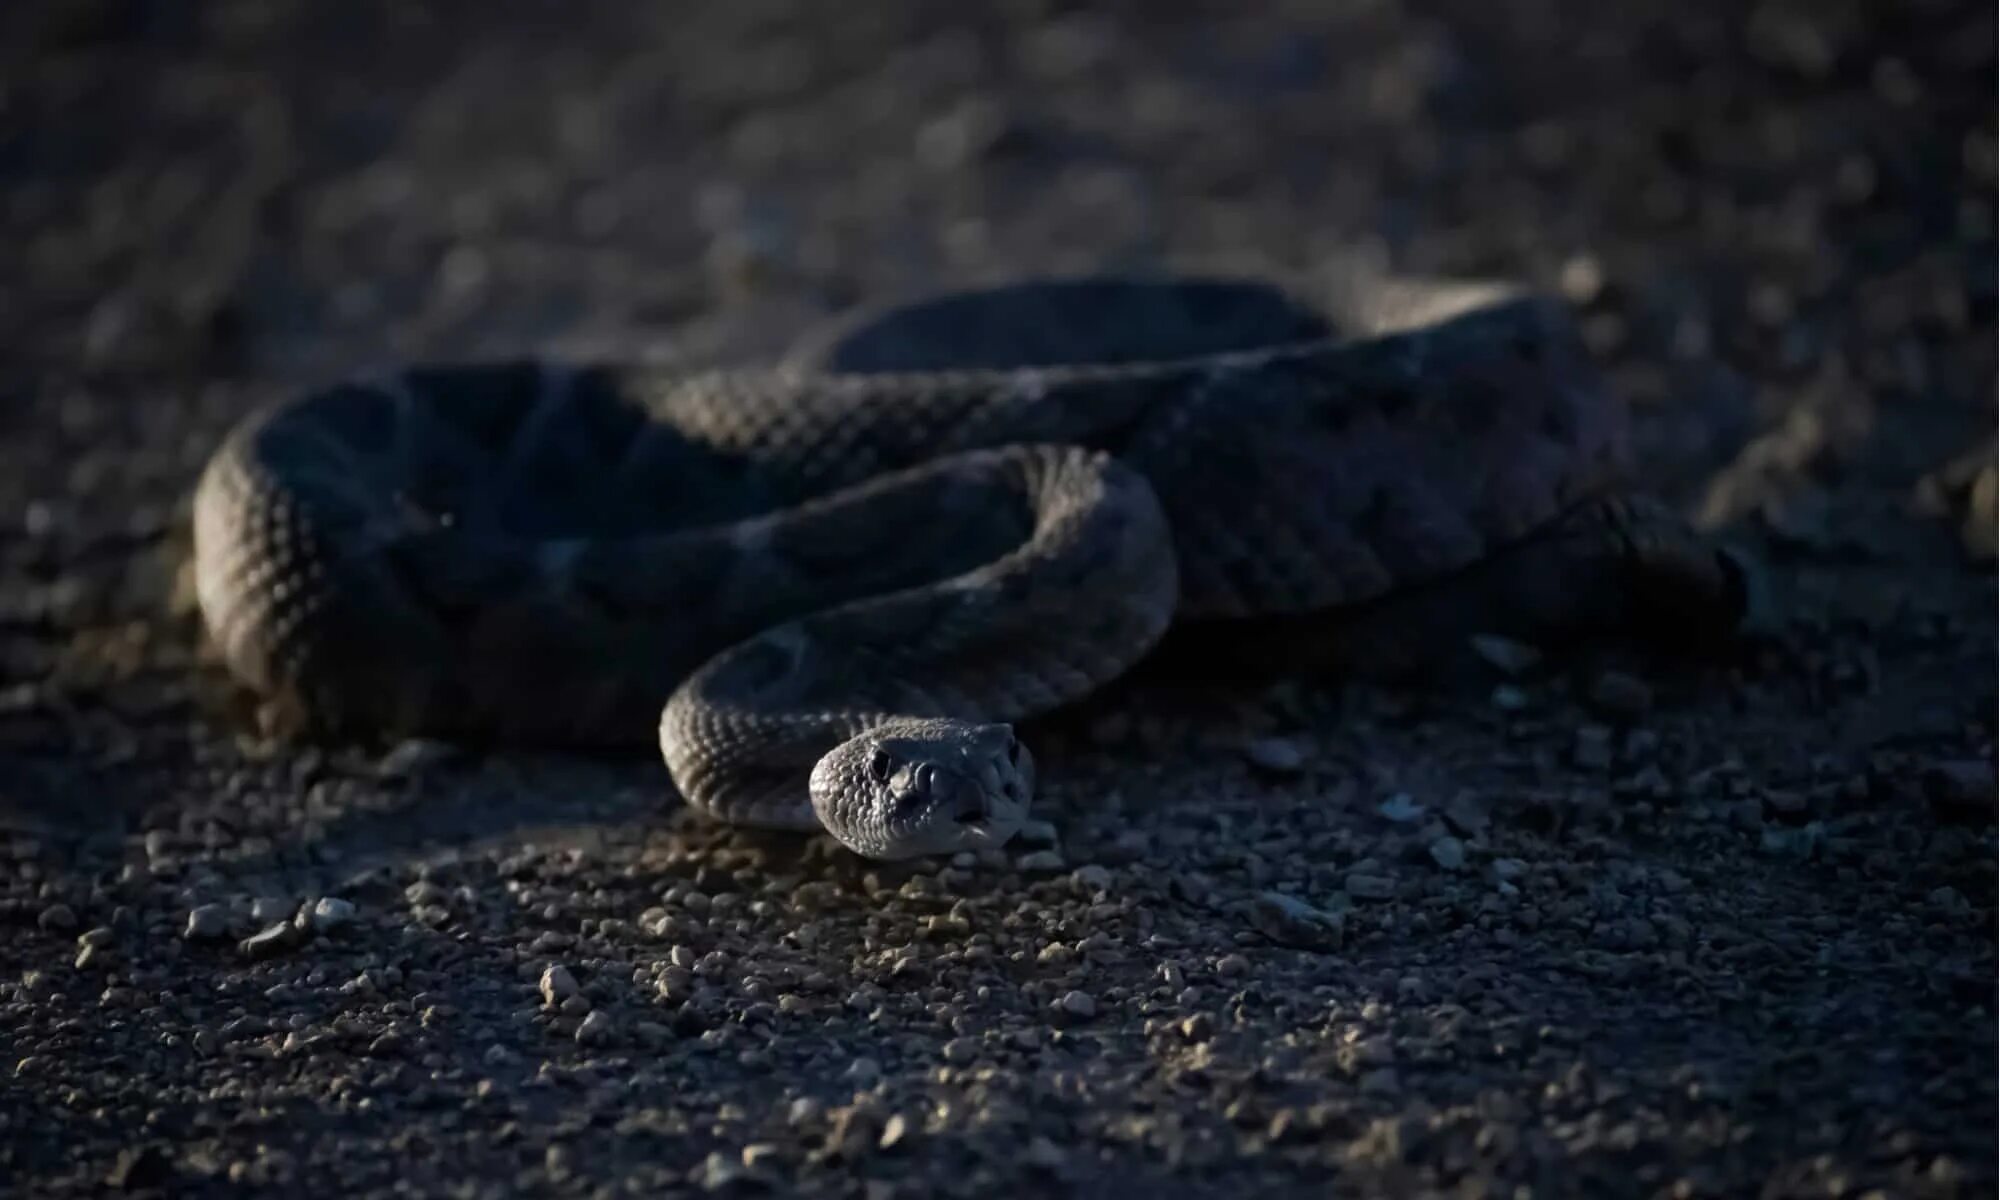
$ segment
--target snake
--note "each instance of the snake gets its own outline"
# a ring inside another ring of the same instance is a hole
[[[1564,302],[1520,285],[1422,278],[1383,278],[1312,301],[1254,277],[1035,278],[853,310],[763,366],[637,366],[528,357],[410,364],[303,392],[247,415],[226,435],[201,474],[193,501],[193,580],[204,625],[229,673],[301,728],[566,745],[657,744],[674,789],[699,814],[738,827],[824,832],[867,859],[909,859],[1003,846],[1027,821],[1037,769],[1016,725],[1080,701],[1175,645],[1224,646],[1289,672],[1366,672],[1371,661],[1427,654],[1476,633],[1730,629],[1744,611],[1742,566],[1636,487],[1630,412],[1602,382]]]

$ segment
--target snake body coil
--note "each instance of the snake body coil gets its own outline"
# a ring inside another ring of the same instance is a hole
[[[674,781],[691,804],[726,822],[829,830],[862,853],[896,858],[1006,840],[1024,814],[1034,767],[1007,724],[1078,699],[1133,666],[1174,625],[1325,624],[1422,590],[1453,606],[1453,578],[1484,570],[1558,627],[1576,596],[1513,587],[1528,572],[1610,562],[1704,580],[1721,570],[1671,528],[1656,542],[1610,496],[1629,465],[1624,410],[1596,386],[1561,308],[1534,297],[1416,284],[1362,291],[1327,320],[1252,284],[1084,282],[1031,285],[949,298],[852,322],[776,370],[687,374],[529,363],[420,368],[311,395],[249,418],[215,454],[195,497],[195,582],[206,621],[234,674],[316,726],[546,741],[631,741],[656,730]]]

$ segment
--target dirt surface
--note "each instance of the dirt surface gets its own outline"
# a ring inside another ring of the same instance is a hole
[[[0,1193],[230,1194],[1377,1195],[1993,1195],[1995,1188],[1994,578],[1995,28],[1991,5],[1920,2],[1170,4],[482,4],[435,16],[412,4],[59,2],[0,14]],[[518,354],[756,360],[851,302],[1049,271],[1211,266],[1322,280],[1352,263],[1531,278],[1572,297],[1612,381],[1641,412],[1653,482],[1769,566],[1772,635],[1735,665],[1539,668],[1505,652],[1476,688],[1391,691],[1326,682],[1135,687],[1036,734],[1048,824],[1002,857],[917,868],[874,868],[819,844],[728,834],[685,819],[654,759],[269,743],[204,652],[179,574],[191,482],[232,420],[303,385],[404,358]]]

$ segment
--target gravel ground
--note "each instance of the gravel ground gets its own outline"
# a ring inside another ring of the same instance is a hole
[[[1995,1187],[1994,12],[1980,3],[1368,2],[586,5],[490,2],[459,24],[409,4],[75,2],[0,11],[0,1025],[0,1192],[16,1195],[757,1192],[815,1195],[1994,1195]],[[1770,564],[1778,620],[1756,652],[1723,668],[1497,663],[1476,687],[1408,692],[1312,683],[1132,686],[1037,732],[1047,824],[1005,856],[915,869],[871,867],[819,844],[724,833],[682,819],[655,760],[271,744],[203,651],[180,572],[190,483],[229,422],[297,386],[421,353],[756,359],[851,302],[1040,271],[1206,264],[1320,281],[1352,263],[1529,277],[1572,296],[1612,380],[1640,410],[1654,480]]]

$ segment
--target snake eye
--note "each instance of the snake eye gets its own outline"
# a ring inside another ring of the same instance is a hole
[[[884,748],[877,746],[871,751],[866,767],[869,777],[877,782],[887,782],[893,770],[893,760]]]

